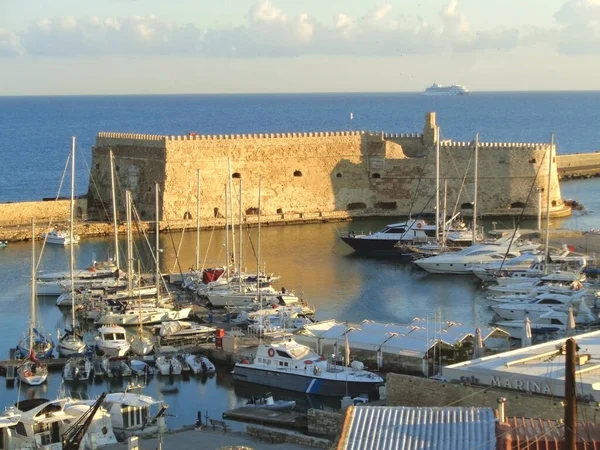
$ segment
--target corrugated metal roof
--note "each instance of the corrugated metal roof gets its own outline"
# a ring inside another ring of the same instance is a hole
[[[348,409],[337,450],[411,450],[416,449],[459,450],[475,449],[480,450],[494,450],[496,446],[495,426],[496,422],[493,409],[489,408],[450,407],[441,408],[369,406],[365,405]]]
[[[505,423],[498,426],[498,450],[514,450],[526,448],[541,450],[560,450],[564,441],[564,424],[560,421],[535,418],[508,417]],[[595,450],[600,448],[600,427],[592,423],[578,423],[576,433],[577,439],[576,444],[577,449]]]

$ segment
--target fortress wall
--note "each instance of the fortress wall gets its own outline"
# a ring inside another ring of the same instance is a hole
[[[158,182],[162,190],[165,178],[165,138],[153,139],[151,135],[141,135],[114,133],[101,133],[98,137],[92,153],[92,163],[88,193],[88,215],[107,221],[112,217],[112,202],[109,152],[112,148],[115,159],[115,180],[117,193],[117,207],[121,221],[125,219],[125,209],[124,190],[131,190],[135,201],[136,208],[143,220],[151,220],[154,216],[155,192],[153,183]],[[111,134],[109,138],[104,134]]]
[[[168,140],[164,207],[170,217],[181,218],[188,212],[195,217],[196,205],[196,185],[197,169],[201,170],[201,216],[214,217],[216,207],[222,216],[225,206],[224,189],[229,177],[228,160],[231,160],[231,172],[240,174],[242,182],[243,209],[258,208],[258,184],[261,179],[261,209],[264,214],[329,211],[341,209],[337,203],[350,202],[357,198],[362,201],[368,187],[361,150],[370,137],[360,133],[331,135],[327,133],[305,133],[268,136],[255,135],[231,139],[214,139]],[[370,147],[371,153],[383,155],[383,148],[379,142],[379,146]],[[237,204],[239,180],[233,179],[234,195]]]
[[[348,211],[350,215],[406,215],[418,189],[412,212],[434,214],[435,178],[435,141],[437,137],[434,113],[429,113],[422,134],[385,134],[381,132],[327,132],[205,136],[201,135],[173,136],[157,136],[105,133],[99,135],[94,149],[92,175],[97,181],[99,196],[110,206],[110,169],[107,156],[109,148],[114,149],[120,187],[132,189],[138,210],[145,213],[145,220],[154,216],[154,182],[158,180],[165,195],[161,199],[166,217],[171,220],[195,219],[197,170],[201,173],[201,217],[207,218],[224,215],[225,201],[224,190],[229,178],[228,163],[230,159],[232,174],[239,174],[242,181],[243,210],[249,214],[255,213],[258,206],[258,186],[261,179],[261,209],[263,214],[316,214]],[[520,214],[531,190],[526,215],[537,216],[537,191],[531,186],[539,169],[536,185],[545,191],[541,203],[545,205],[548,144],[482,142],[479,148],[479,181],[478,212],[485,215]],[[456,204],[466,206],[473,201],[474,147],[473,142],[455,142],[446,140],[441,143],[441,199],[443,195],[444,178],[448,180],[447,208],[450,214]],[[555,165],[551,175],[552,181],[551,198],[557,211],[563,208]],[[233,179],[235,204],[237,204],[239,180]],[[464,208],[462,213],[468,216],[472,209]],[[90,182],[90,198],[95,196]]]

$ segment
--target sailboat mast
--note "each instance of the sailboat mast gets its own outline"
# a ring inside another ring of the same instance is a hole
[[[236,266],[236,253],[235,246],[236,248],[235,235],[235,220],[233,200],[233,186],[232,181],[231,160],[232,159],[228,158],[228,165],[229,187],[229,205],[230,211],[228,211],[231,218],[230,222],[231,224],[231,231],[232,253],[232,257],[235,270]]]
[[[243,230],[242,225],[243,227],[242,206],[242,180],[240,177],[239,188],[239,244],[238,263],[239,283],[240,293],[242,289],[242,262],[243,240],[242,238],[243,234]]]
[[[229,218],[228,209],[228,196],[227,183],[224,187],[225,211],[225,236],[226,258],[225,256],[226,268],[227,280],[229,284],[231,279],[230,268],[229,244],[229,225],[228,216]]]
[[[436,194],[435,217],[435,223],[436,241],[439,241],[440,229],[440,210],[439,212],[440,204],[440,128],[438,125],[437,129],[436,150]]]
[[[475,151],[474,164],[474,193],[473,210],[472,233],[472,244],[475,245],[477,240],[477,207],[478,185],[478,156],[479,136],[478,132],[475,137]]]
[[[555,143],[555,136],[553,132],[551,135],[551,141],[548,153],[548,173],[547,177],[546,200],[546,223],[545,244],[544,242],[545,247],[546,263],[548,262],[549,258],[549,232],[550,220],[551,186],[552,163],[553,155],[553,151]]]
[[[195,266],[197,271],[201,270],[200,269],[200,191],[200,168],[197,171],[197,193],[196,216],[196,257]]]
[[[133,259],[132,236],[132,228],[131,205],[131,194],[128,189],[125,194],[126,196],[126,206],[127,228],[127,275],[128,285],[127,285],[129,294],[131,297],[133,290]]]
[[[257,288],[257,292],[260,305],[260,310],[262,310],[262,297],[260,287],[260,280],[261,248],[261,179],[259,176],[258,189],[258,217],[257,230],[258,234],[257,241],[257,279],[256,284]],[[264,316],[265,315],[261,314],[261,324],[264,331]],[[262,333],[259,333],[259,339],[261,335],[262,337]]]
[[[118,271],[120,268],[119,246],[118,243],[118,212],[116,202],[115,187],[114,160],[114,156],[112,148],[109,153],[110,159],[111,186],[112,201],[113,217],[113,225],[114,247],[114,253],[115,263]]]
[[[159,241],[160,237],[159,233],[160,231],[160,222],[159,199],[159,184],[155,182],[155,217],[156,221],[155,242],[156,263],[155,274],[155,283],[157,294],[157,299],[160,295],[161,276],[160,267],[160,257],[159,259],[160,247]]]
[[[72,328],[73,332],[75,328],[75,310],[74,267],[74,221],[75,217],[74,210],[75,182],[75,137],[72,137],[71,162],[71,188],[70,211],[70,260],[71,298],[72,305],[71,310]]]
[[[445,178],[444,181],[444,196],[442,216],[442,222],[443,226],[442,231],[442,243],[445,245],[449,231],[448,229],[449,227],[449,223],[447,227],[446,221],[447,213],[447,178]]]
[[[30,314],[29,337],[29,354],[31,355],[33,347],[34,338],[35,314],[36,281],[35,278],[35,222],[32,218],[32,248],[31,281],[30,304]]]

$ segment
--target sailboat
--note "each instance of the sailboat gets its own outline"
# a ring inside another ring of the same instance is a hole
[[[32,220],[32,265],[31,284],[30,307],[30,315],[29,334],[27,338],[23,339],[19,345],[20,352],[23,352],[23,348],[27,348],[29,352],[25,355],[29,358],[18,367],[17,372],[19,378],[21,382],[31,385],[40,385],[47,380],[48,372],[47,366],[39,361],[37,357],[47,357],[51,356],[53,345],[52,341],[44,336],[36,330],[35,301],[36,297],[35,286],[35,267],[36,263],[35,258],[35,225]]]
[[[66,333],[61,337],[59,337],[58,350],[62,356],[68,356],[73,354],[84,353],[86,345],[80,337],[75,332],[75,322],[76,324],[75,314],[76,302],[73,300],[71,307],[71,330],[66,330]],[[74,236],[74,202],[75,180],[75,137],[72,138],[71,163],[71,189],[70,212],[70,235]],[[74,243],[71,239],[70,246],[70,256],[71,298],[75,299],[74,264]]]
[[[154,345],[151,339],[144,335],[142,322],[141,309],[138,309],[138,334],[134,336],[130,342],[131,347],[131,351],[135,354],[139,356],[144,356],[149,354],[154,349]],[[138,300],[138,308],[141,301],[141,296]],[[137,271],[140,272],[139,266]]]

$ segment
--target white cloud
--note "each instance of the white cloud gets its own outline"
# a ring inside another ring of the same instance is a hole
[[[429,54],[461,54],[492,50],[496,51],[511,50],[517,47],[549,46],[564,54],[600,53],[600,0],[567,0],[554,14],[555,26],[546,28],[503,28],[481,29],[464,14],[459,0],[449,0],[440,11],[438,19],[432,22],[404,15],[385,2],[362,15],[351,16],[342,10],[334,16],[331,24],[318,22],[306,12],[292,15],[283,10],[276,0],[259,0],[249,11],[245,25],[201,29],[190,23],[175,23],[152,16],[100,17],[77,18],[72,16],[38,19],[22,32],[0,30],[0,57],[14,57],[26,54],[40,56],[156,55],[178,55],[241,58],[272,57],[286,57],[304,55],[347,55],[372,57]]]
[[[17,35],[11,31],[0,28],[0,57],[12,57],[19,56],[23,51],[19,39]]]

